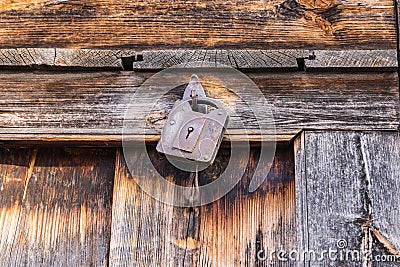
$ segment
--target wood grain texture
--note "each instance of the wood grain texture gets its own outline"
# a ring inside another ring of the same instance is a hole
[[[1,188],[0,245],[3,252],[0,261],[0,266],[107,266],[111,226],[111,197],[114,169],[114,151],[94,149],[40,148],[38,149],[1,149],[1,170],[2,184]]]
[[[133,70],[144,70],[148,69],[153,70],[163,69],[177,65],[183,66],[190,66],[195,64],[198,66],[227,66],[240,69],[298,69],[297,58],[308,58],[311,52],[307,50],[160,50],[152,51],[142,51],[141,54],[143,60],[133,63]]]
[[[152,74],[148,73],[120,72],[53,73],[38,72],[34,73],[12,73],[0,73],[0,140],[5,141],[76,141],[114,143],[120,143],[122,126],[126,110],[136,90]],[[396,73],[356,73],[352,74],[332,73],[321,74],[313,73],[248,73],[249,77],[257,84],[267,99],[267,103],[248,95],[253,100],[255,109],[264,109],[267,104],[273,110],[278,140],[290,140],[302,129],[384,130],[395,130],[398,126],[398,107],[399,103],[398,78]],[[238,123],[242,118],[251,140],[260,139],[257,122],[243,101],[227,89],[212,84],[212,73],[209,77],[202,77],[208,94],[224,103],[228,108],[236,111],[237,115],[232,116],[228,132],[233,140],[243,140],[243,127]],[[175,101],[181,98],[184,87],[176,88],[156,103],[154,110],[151,114],[142,114],[141,109],[137,109],[137,115],[133,122],[140,124],[145,121],[148,128],[146,140],[157,141],[166,118]],[[154,88],[141,97],[141,105],[153,105],[158,88]],[[268,118],[260,117],[260,126],[268,123]],[[144,137],[142,131],[138,128],[137,136],[138,140]],[[186,77],[183,81],[190,79]]]
[[[292,149],[286,145],[278,148],[278,152],[266,182],[254,193],[248,193],[248,184],[259,156],[257,149],[252,149],[248,167],[242,180],[228,195],[213,203],[199,208],[182,208],[170,206],[155,200],[140,189],[135,180],[144,177],[150,182],[154,174],[144,163],[143,155],[139,153],[130,156],[137,167],[131,169],[132,177],[129,173],[121,152],[117,156],[116,178],[115,176],[110,259],[110,266],[266,266],[271,263],[280,266],[294,266],[294,262],[279,262],[276,257],[269,260],[269,252],[295,248],[296,244],[295,197],[293,175],[294,170]],[[149,154],[156,169],[168,180],[181,185],[186,182],[189,174],[178,171],[168,163],[166,159],[154,153],[154,148],[149,147]],[[229,150],[223,148],[217,157],[216,164],[199,173],[200,185],[211,182],[223,171],[229,160]],[[151,195],[173,195],[175,192],[168,192],[155,184]],[[267,255],[257,259],[257,255]]]
[[[177,65],[184,67],[196,64],[198,66],[228,66],[239,69],[263,69],[296,70],[319,69],[348,68],[355,69],[364,68],[373,68],[375,71],[379,69],[391,69],[395,71],[398,65],[397,56],[397,50],[394,49],[390,50],[171,50],[141,51],[141,60],[133,63],[133,70],[144,70],[148,69],[153,70],[163,69]]]
[[[80,68],[116,68],[123,69],[122,58],[127,57],[134,57],[137,52],[130,50],[106,50],[84,49],[73,49],[51,48],[18,48],[16,49],[0,49],[0,66],[13,67],[21,67],[44,66],[57,67]]]
[[[299,228],[299,249],[306,252],[315,251],[319,257],[323,250],[336,250],[335,258],[329,258],[326,253],[324,261],[305,261],[303,266],[397,266],[399,259],[398,220],[399,216],[398,211],[399,196],[397,193],[399,172],[397,164],[400,153],[399,149],[400,141],[398,133],[352,132],[313,132],[305,131],[295,142],[296,166],[296,181],[297,205]]]
[[[369,241],[371,242],[373,259],[377,260],[379,258],[380,262],[376,261],[372,266],[397,266],[400,262],[400,240],[399,223],[400,214],[399,209],[400,197],[398,193],[400,189],[400,184],[399,180],[400,174],[400,169],[398,166],[400,159],[400,137],[398,133],[373,133],[369,134],[365,134],[361,136],[361,143],[363,150],[364,164],[366,171],[366,178],[368,182],[368,193],[370,220],[369,226],[371,232]]]
[[[54,65],[55,53],[55,49],[49,48],[19,48],[15,49],[0,49],[0,66],[22,66],[43,65],[50,65],[48,66]]]
[[[42,48],[18,48],[16,49],[0,49],[0,66],[4,68],[39,67],[53,70],[54,68],[71,70],[82,69],[96,69],[153,70],[160,70],[178,65],[183,67],[198,66],[227,66],[243,70],[278,70],[282,71],[293,70],[332,69],[349,68],[353,69],[370,68],[375,71],[389,69],[394,70],[398,67],[396,49],[388,50],[297,50],[291,49],[281,50],[206,50],[202,49],[192,50],[148,50],[144,51],[122,50],[82,49]]]
[[[322,1],[306,0],[274,0],[264,1],[256,0],[248,1],[240,0],[227,2],[215,1],[157,1],[130,1],[32,0],[17,1],[7,0],[0,4],[0,30],[1,48],[42,47],[81,48],[124,48],[135,49],[206,48],[295,49],[299,48],[316,49],[338,48],[379,49],[396,49],[396,35],[394,5],[392,0],[326,0]]]
[[[236,187],[223,198],[200,209],[200,244],[198,260],[196,266],[297,266],[297,262],[287,259],[279,259],[278,252],[283,251],[288,252],[297,249],[296,237],[297,233],[295,210],[295,201],[294,164],[293,147],[289,145],[277,146],[275,158],[265,182],[253,193],[248,193],[248,187],[259,155],[256,149],[251,151],[249,165],[242,179]],[[203,179],[210,175],[203,175]]]
[[[330,258],[329,255],[321,256],[324,250],[339,250],[338,244],[339,240],[344,240],[348,244],[343,248],[351,250],[363,250],[363,234],[362,227],[367,221],[367,212],[365,198],[366,185],[365,174],[362,164],[362,156],[358,134],[347,132],[305,132],[296,142],[295,146],[296,154],[296,192],[300,192],[297,202],[298,212],[300,251],[310,252],[315,251],[316,257],[306,254],[308,258],[303,261],[304,266],[363,266],[363,263]],[[334,254],[337,258],[339,253]]]
[[[122,151],[118,151],[117,155],[113,197],[112,220],[112,235],[110,249],[109,266],[193,266],[193,253],[196,245],[193,238],[189,236],[190,226],[194,224],[192,215],[188,210],[171,206],[156,200],[152,196],[158,197],[161,193],[164,197],[173,196],[175,192],[170,192],[155,183],[151,196],[141,190],[132,177],[144,177],[150,184],[155,174],[146,163],[145,159],[146,155],[139,153],[130,156],[136,167],[128,171]],[[178,171],[165,160],[156,159],[154,146],[149,151],[157,163],[157,168],[169,182],[176,182],[184,187],[189,174]],[[191,241],[188,248],[187,239]]]
[[[398,66],[397,54],[397,50],[346,50],[338,51],[316,50],[311,52],[313,60],[305,60],[305,65],[306,69],[320,69],[347,68],[390,68],[396,70]]]

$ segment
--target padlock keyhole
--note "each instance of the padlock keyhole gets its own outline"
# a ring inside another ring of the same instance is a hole
[[[188,130],[187,134],[186,139],[188,139],[190,135],[194,130],[194,128],[193,127],[189,127]]]

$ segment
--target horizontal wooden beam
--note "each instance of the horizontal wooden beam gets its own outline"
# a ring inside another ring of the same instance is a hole
[[[229,1],[172,1],[84,0],[33,0],[3,1],[0,5],[0,48],[42,47],[126,49],[171,49],[194,48],[303,49],[391,49],[396,49],[396,32],[394,6],[394,0],[355,0],[339,1],[335,0],[313,1],[309,0]]]
[[[86,49],[74,49],[52,48],[19,48],[15,49],[0,49],[0,66],[11,67],[21,67],[44,66],[56,67],[79,68],[116,68],[123,69],[122,59],[125,58],[135,57],[136,52],[132,50],[108,50]]]
[[[122,139],[122,129],[126,111],[139,86],[153,74],[149,73],[127,72],[100,72],[58,73],[38,72],[32,73],[2,72],[0,76],[0,141],[37,141],[70,142],[74,141],[91,142],[120,143]],[[306,129],[367,130],[397,130],[399,123],[399,98],[397,73],[356,73],[347,75],[342,73],[311,73],[290,72],[286,73],[248,73],[249,77],[256,83],[266,98],[265,102],[250,94],[244,95],[254,103],[254,113],[263,113],[268,106],[273,111],[276,133],[264,132],[263,138],[284,141],[290,140],[300,131]],[[212,85],[214,79],[211,72],[200,77],[201,81],[206,81],[205,86],[208,96],[218,99],[231,111],[235,110],[236,115],[232,115],[228,130],[231,140],[261,140],[259,125],[266,125],[270,122],[268,116],[261,116],[257,121],[244,102],[228,89]],[[155,104],[158,88],[153,88],[141,94],[140,105],[155,107],[150,114],[144,114],[140,108],[135,110],[135,117],[130,123],[147,126],[146,137],[140,128],[130,129],[129,134],[135,140],[157,141],[167,116],[175,101],[181,98],[184,86],[172,90]],[[241,82],[233,77],[232,84]]]
[[[82,69],[109,69],[142,70],[159,70],[178,65],[183,66],[203,65],[214,66],[227,66],[244,70],[255,69],[302,70],[342,68],[371,69],[388,69],[392,70],[398,67],[397,54],[396,49],[386,50],[317,50],[295,49],[263,50],[241,49],[243,50],[217,49],[205,50],[207,49],[149,50],[142,51],[128,50],[72,49],[56,48],[18,48],[16,49],[0,49],[0,66],[7,67],[27,67],[44,66],[71,69],[77,68]]]
[[[217,66],[221,65],[241,69],[293,69],[295,70],[299,68],[299,59],[309,58],[311,54],[309,50],[152,50],[148,51],[143,51],[140,53],[141,57],[140,61],[133,62],[133,70],[154,70],[163,69],[178,65],[181,66],[205,65]]]
[[[368,68],[374,68],[381,69],[379,68],[395,69],[398,67],[397,50],[393,49],[391,50],[318,50],[310,51],[310,57],[305,59],[305,68],[309,70],[313,69],[326,70],[330,69],[351,68],[363,69]]]

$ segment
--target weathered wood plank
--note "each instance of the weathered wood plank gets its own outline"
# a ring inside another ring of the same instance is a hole
[[[346,49],[350,46],[359,49],[396,49],[396,33],[393,0],[349,0],[345,1],[331,0],[320,1],[306,0],[293,0],[247,1],[241,0],[225,2],[217,1],[197,1],[189,2],[181,0],[172,2],[165,0],[156,2],[152,1],[69,1],[27,0],[18,2],[9,0],[0,4],[0,32],[1,48],[32,47],[91,48],[126,48],[143,49],[156,48],[160,49],[181,48],[235,48],[272,49],[302,48],[313,49],[342,48]]]
[[[144,155],[138,152],[131,156],[130,161],[134,163],[137,167],[129,173],[122,151],[118,151],[117,156],[113,198],[112,219],[112,231],[109,266],[194,266],[193,257],[197,244],[193,243],[194,239],[193,225],[197,224],[197,220],[193,216],[193,212],[186,209],[174,207],[163,203],[153,198],[140,189],[132,177],[144,176],[147,182],[151,183],[155,174],[146,163]],[[187,186],[188,174],[175,169],[165,158],[158,159],[155,153],[155,146],[149,150],[149,155],[154,159],[156,168],[168,181],[177,183],[183,186]],[[170,192],[159,185],[153,183],[154,187],[151,195],[156,196],[162,195],[173,197],[174,192]]]
[[[295,203],[294,164],[293,147],[289,145],[278,145],[274,161],[265,182],[253,193],[248,193],[248,186],[252,177],[259,155],[256,149],[251,151],[249,165],[242,179],[234,189],[223,198],[200,209],[200,249],[199,256],[196,266],[297,266],[295,261],[279,259],[279,251],[289,252],[297,248],[296,237],[297,233]],[[208,179],[212,174],[203,174],[202,179]],[[226,155],[224,161],[228,159],[230,155]],[[218,177],[218,172],[214,171],[214,175]]]
[[[0,217],[0,247],[2,251],[2,255],[0,258],[0,264],[3,266],[10,266],[14,263],[11,260],[12,253],[15,253],[15,240],[18,240],[19,234],[17,229],[20,222],[20,216],[22,208],[21,205],[25,195],[25,185],[31,170],[31,162],[34,162],[36,152],[32,149],[11,150],[1,149],[0,152],[0,166],[1,178],[0,210],[1,208]]]
[[[0,66],[7,67],[26,67],[47,66],[51,68],[55,67],[75,69],[96,68],[100,69],[111,68],[129,70],[159,70],[178,65],[185,66],[197,65],[212,66],[227,66],[243,70],[251,69],[278,70],[299,70],[351,68],[371,68],[375,71],[389,69],[394,70],[398,66],[396,50],[297,50],[290,49],[282,50],[206,50],[202,49],[192,50],[152,50],[144,51],[122,50],[78,49],[48,48],[18,48],[16,49],[0,49]]]
[[[153,70],[164,69],[176,65],[186,66],[195,63],[200,66],[217,66],[222,65],[240,69],[288,69],[304,69],[354,68],[358,69],[360,68],[389,69],[396,70],[398,64],[397,57],[397,53],[396,49],[388,50],[291,50],[286,50],[175,50],[145,51],[141,52],[143,60],[133,63],[133,70],[144,70],[148,69]],[[300,62],[304,62],[305,66],[301,66]]]
[[[1,174],[2,180],[0,232],[1,247],[3,252],[0,258],[2,266],[105,266],[108,259],[111,225],[111,194],[114,170],[114,161],[115,151],[81,149],[41,148],[36,150],[16,149],[1,149]]]
[[[398,133],[370,133],[361,135],[361,141],[363,150],[364,164],[366,172],[366,178],[368,182],[368,193],[370,220],[369,218],[370,237],[368,241],[371,242],[372,250],[372,256],[374,261],[373,266],[394,266],[400,262],[400,231],[398,226],[400,223],[400,211],[399,209],[400,197],[399,193],[400,189],[400,169],[398,165],[400,161],[400,138]]]
[[[398,67],[397,52],[396,50],[350,50],[334,51],[320,50],[316,50],[311,52],[313,60],[305,60],[305,65],[306,69],[322,69],[345,68],[389,68],[394,70]]]
[[[123,65],[122,58],[127,57],[132,57],[136,56],[136,52],[131,50],[106,50],[84,49],[73,49],[51,48],[18,48],[16,49],[0,49],[0,66],[13,67],[22,67],[43,66],[58,67],[81,68],[117,68],[122,69]]]
[[[55,49],[49,48],[19,48],[15,49],[0,49],[0,66],[22,66],[43,65],[50,65],[48,66],[54,65],[55,53]]]
[[[280,146],[266,182],[254,193],[248,193],[248,185],[259,156],[256,148],[252,149],[249,164],[242,181],[225,197],[209,205],[192,209],[173,207],[155,200],[141,190],[132,177],[143,177],[150,182],[154,174],[143,162],[144,155],[137,153],[129,161],[136,164],[131,176],[128,172],[122,153],[117,156],[117,167],[114,188],[110,266],[265,266],[272,262],[280,266],[294,266],[294,262],[280,262],[274,257],[270,262],[269,253],[283,249],[293,250],[296,245],[296,237],[294,175],[292,147],[285,145]],[[177,171],[165,159],[154,153],[154,146],[148,150],[157,170],[170,181],[180,184],[188,179],[188,174]],[[217,157],[217,163],[199,174],[200,185],[210,182],[222,172],[229,159],[229,150],[223,148]],[[168,194],[175,194],[155,185],[151,195]]]
[[[115,143],[121,143],[121,131],[126,110],[136,90],[151,74],[147,73],[124,72],[52,73],[36,72],[38,73],[0,73],[0,110],[0,140],[5,141],[71,141]],[[255,98],[255,109],[264,109],[266,104],[274,111],[277,140],[290,140],[302,129],[383,130],[396,130],[398,126],[398,107],[399,103],[398,78],[396,73],[363,73],[347,75],[340,73],[319,74],[315,73],[248,73],[249,77],[257,84],[267,99],[267,104]],[[238,99],[236,95],[224,88],[207,83],[205,87],[209,96],[217,98],[232,109],[236,109],[237,115],[233,116],[228,131],[232,140],[243,140],[243,129],[238,122],[242,118],[252,140],[259,140],[259,129],[253,115],[248,113],[248,109],[242,100]],[[184,87],[173,90],[158,102],[153,114],[137,114],[137,123],[147,120],[148,129],[146,139],[153,142],[158,139],[166,117],[175,100],[181,98]],[[157,92],[155,87],[142,97],[142,104],[154,106],[152,95]],[[142,132],[138,129],[137,135],[131,133],[139,139],[144,138]],[[201,77],[209,82],[213,80],[211,72],[209,77]],[[260,117],[260,124],[265,125],[267,118]],[[183,82],[190,77],[182,77]]]
[[[365,266],[362,261],[343,260],[340,256],[344,250],[355,250],[359,252],[364,250],[363,226],[367,225],[368,212],[365,194],[368,186],[366,181],[359,135],[352,132],[305,132],[295,141],[296,175],[296,184],[299,237],[299,251],[306,256],[302,266]],[[337,251],[331,255],[322,253],[323,251]],[[315,256],[310,252],[315,252]]]
[[[145,69],[156,70],[163,69],[177,65],[186,66],[196,64],[199,66],[227,66],[240,69],[298,69],[297,58],[308,58],[310,54],[310,50],[158,50],[152,51],[142,51],[141,53],[143,60],[133,63],[133,69],[136,70],[147,70]]]
[[[327,254],[323,261],[305,261],[304,266],[396,266],[400,260],[400,247],[398,226],[399,214],[398,204],[400,198],[398,193],[400,172],[398,166],[400,151],[400,140],[398,132],[387,133],[377,132],[310,132],[306,131],[296,141],[296,183],[297,205],[299,228],[299,250],[309,252],[316,251],[318,257],[323,250],[332,250],[336,251],[331,259]]]
[[[105,50],[83,49],[64,49],[56,48],[55,51],[55,57],[53,65],[61,67],[68,67],[91,68],[123,68],[122,58],[129,57],[136,57],[136,52],[132,50]]]

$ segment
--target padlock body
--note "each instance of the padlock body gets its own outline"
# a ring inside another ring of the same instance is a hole
[[[206,114],[193,111],[190,104],[186,101],[177,101],[168,117],[167,121],[163,129],[160,140],[156,150],[167,155],[202,163],[212,164],[215,158],[222,140],[224,133],[228,123],[229,117],[227,113],[224,109],[215,109]]]

